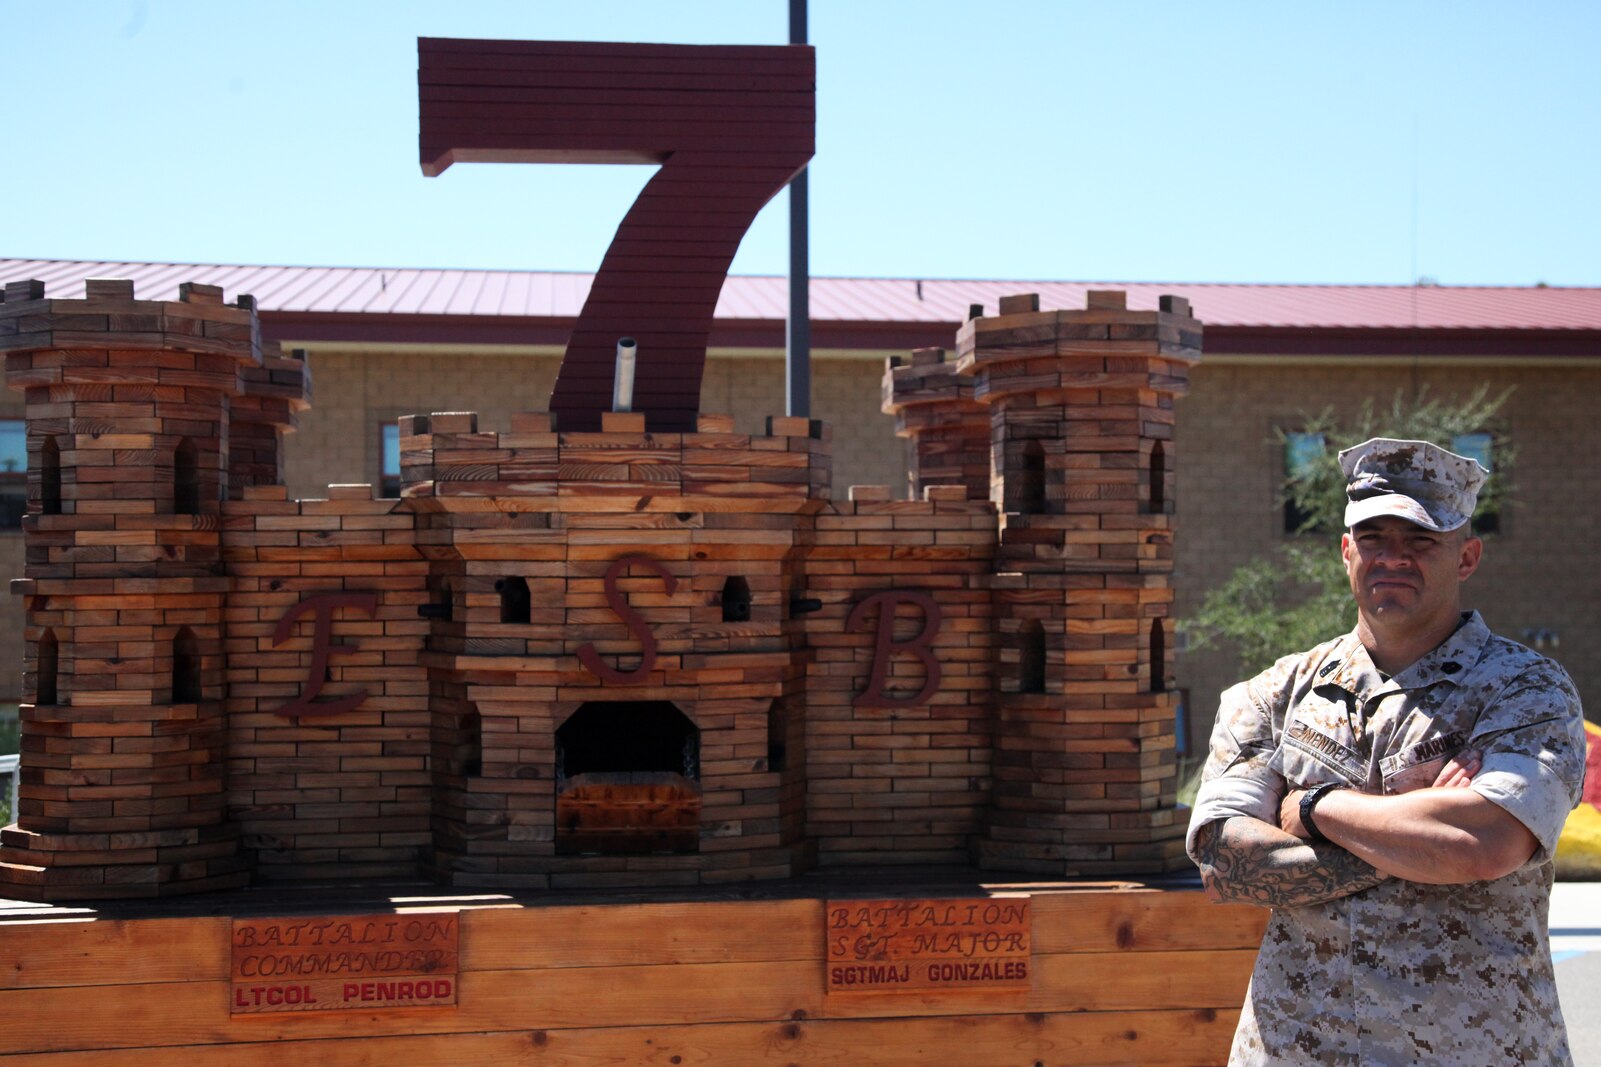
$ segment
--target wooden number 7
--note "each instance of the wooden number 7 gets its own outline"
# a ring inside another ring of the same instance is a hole
[[[434,177],[456,162],[661,163],[628,212],[603,259],[568,344],[551,402],[559,430],[599,430],[600,413],[610,409],[616,342],[627,335],[639,342],[634,410],[645,412],[649,431],[693,431],[709,333],[720,292],[735,251],[759,210],[810,160],[814,150],[815,58],[809,46],[700,46],[420,39],[419,43],[420,155],[423,173]]]

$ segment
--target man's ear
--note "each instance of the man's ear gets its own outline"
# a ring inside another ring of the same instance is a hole
[[[1459,580],[1465,581],[1475,572],[1482,558],[1483,542],[1480,538],[1470,535],[1463,540],[1460,552],[1458,568]]]
[[[1350,531],[1346,530],[1341,537],[1341,555],[1342,559],[1346,564],[1350,563],[1353,550],[1353,542]]]

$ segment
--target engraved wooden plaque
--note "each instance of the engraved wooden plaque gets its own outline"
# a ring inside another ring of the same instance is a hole
[[[829,901],[826,905],[826,989],[829,994],[949,991],[1025,991],[1031,988],[1031,912],[1028,898],[993,898]]]
[[[455,1006],[459,981],[459,916],[436,913],[237,920],[233,921],[230,1013],[237,1014]]]

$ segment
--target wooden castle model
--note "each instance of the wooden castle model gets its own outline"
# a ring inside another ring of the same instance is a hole
[[[749,220],[812,155],[815,64],[811,49],[420,40],[421,164],[432,176],[461,161],[655,161],[661,165],[619,227],[574,329],[550,407],[493,431],[468,412],[402,418],[400,498],[375,498],[370,485],[331,486],[326,500],[290,500],[279,478],[282,438],[311,400],[307,362],[263,344],[252,299],[189,283],[174,301],[138,300],[129,281],[90,281],[83,299],[52,299],[35,280],[7,283],[0,318],[8,385],[26,392],[30,513],[26,519],[27,702],[17,825],[0,830],[0,893],[38,899],[165,895],[268,881],[429,876],[455,886],[663,887],[784,878],[818,866],[963,865],[1057,876],[1158,873],[1181,866],[1167,628],[1172,596],[1172,405],[1200,351],[1201,331],[1182,298],[1130,312],[1121,292],[1090,292],[1086,309],[1044,311],[1026,294],[966,323],[951,354],[925,349],[885,369],[883,406],[910,442],[910,500],[867,486],[832,500],[828,429],[810,418],[771,417],[760,435],[698,410],[699,385],[717,293]],[[613,352],[638,348],[640,404],[615,403]]]
[[[308,364],[261,343],[252,301],[189,284],[178,301],[139,301],[127,282],[99,281],[80,299],[50,299],[37,282],[8,283],[0,316],[9,385],[26,391],[30,457],[26,576],[14,584],[29,613],[18,824],[0,831],[0,895],[40,899],[160,895],[265,881],[427,875],[459,886],[654,887],[787,877],[817,866],[945,864],[1063,876],[1157,873],[1180,865],[1167,632],[1172,593],[1172,404],[1199,352],[1200,330],[1181,299],[1130,312],[1118,292],[1092,293],[1086,309],[1041,312],[1027,295],[965,325],[952,352],[920,351],[886,369],[883,405],[912,444],[911,500],[868,486],[831,500],[828,429],[813,420],[771,417],[765,435],[736,434],[731,417],[701,415],[693,432],[655,431],[644,412],[603,412],[601,430],[565,433],[549,414],[528,414],[493,432],[462,412],[402,419],[402,497],[375,500],[370,486],[332,486],[326,500],[290,500],[278,480],[281,439],[310,400]]]

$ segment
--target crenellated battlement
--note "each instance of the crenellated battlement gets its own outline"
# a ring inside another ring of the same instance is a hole
[[[402,496],[420,510],[471,510],[490,498],[530,498],[524,510],[584,510],[658,512],[693,510],[797,511],[815,507],[830,496],[830,433],[816,420],[769,416],[765,435],[735,434],[732,415],[700,415],[693,433],[645,432],[643,414],[607,412],[600,432],[558,432],[553,415],[541,412],[516,415],[508,432],[479,431],[476,413],[439,413],[400,419]]]
[[[84,298],[47,298],[45,284],[37,279],[6,283],[0,303],[0,353],[66,351],[85,347],[224,355],[258,365],[262,360],[262,345],[253,296],[240,296],[230,305],[220,287],[192,282],[181,283],[178,302],[137,300],[132,280],[89,279]],[[96,381],[94,375],[48,373],[73,364],[64,357],[60,362],[47,359],[30,363],[31,374],[16,377],[8,361],[8,383],[14,387]],[[188,385],[190,380],[168,376],[166,380]],[[173,372],[193,369],[173,365]],[[214,388],[226,387],[205,378]]]

